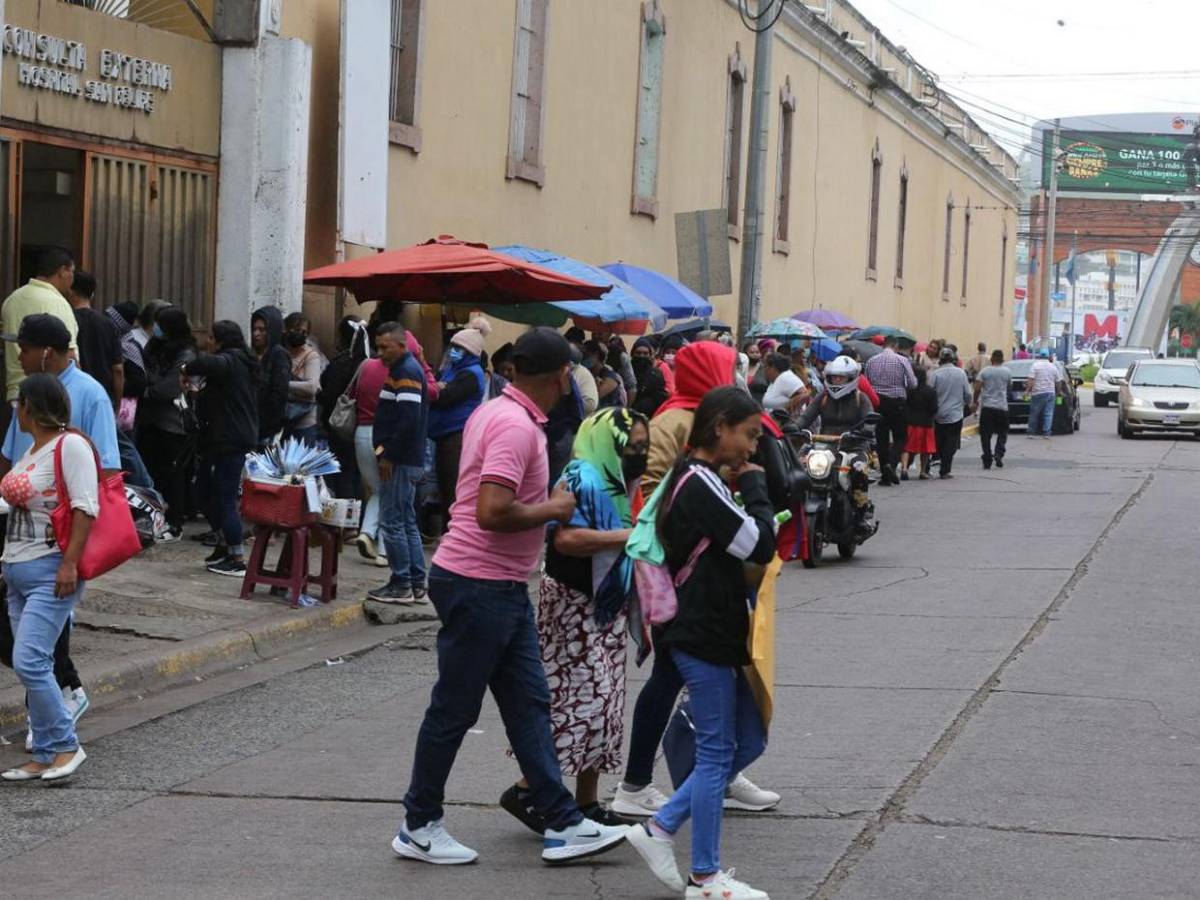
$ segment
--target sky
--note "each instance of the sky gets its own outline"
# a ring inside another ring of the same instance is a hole
[[[1028,128],[1021,125],[1035,119],[1126,112],[1200,113],[1200,0],[896,0],[849,0],[894,44],[906,47],[918,62],[939,76],[939,85],[1014,154],[1028,138]]]

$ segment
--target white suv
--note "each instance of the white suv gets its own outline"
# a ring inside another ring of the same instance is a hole
[[[1131,364],[1142,359],[1154,358],[1154,352],[1148,348],[1120,347],[1108,351],[1104,356],[1094,379],[1094,406],[1099,407],[1107,407],[1110,401],[1115,403],[1118,399],[1119,392]]]

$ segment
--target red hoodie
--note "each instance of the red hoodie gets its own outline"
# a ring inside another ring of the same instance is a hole
[[[713,341],[703,341],[685,346],[678,351],[675,360],[675,392],[655,411],[655,417],[671,409],[695,409],[708,391],[714,388],[736,383],[734,373],[737,354],[733,348]]]

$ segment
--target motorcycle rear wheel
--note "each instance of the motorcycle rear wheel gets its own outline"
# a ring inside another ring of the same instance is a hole
[[[856,541],[852,539],[851,540],[840,542],[837,546],[840,557],[845,560],[851,559],[855,554],[858,545]]]

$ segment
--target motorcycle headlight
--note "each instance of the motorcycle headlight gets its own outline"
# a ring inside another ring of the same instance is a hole
[[[827,477],[832,469],[834,458],[832,453],[827,450],[814,450],[807,456],[806,467],[810,478],[821,480]]]

